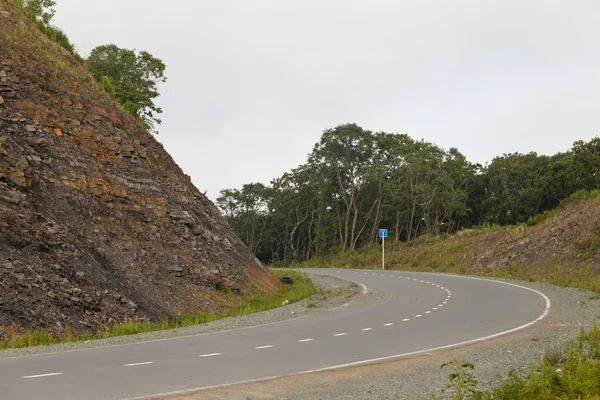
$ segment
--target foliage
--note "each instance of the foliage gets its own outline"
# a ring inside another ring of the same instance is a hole
[[[56,0],[11,0],[11,4],[12,3],[22,9],[31,20],[35,22],[40,22],[45,25],[49,24],[55,13],[55,9],[54,8],[56,4]]]
[[[501,384],[488,391],[477,391],[477,381],[470,371],[474,370],[473,364],[454,360],[441,366],[453,365],[456,371],[448,375],[449,383],[442,393],[450,392],[454,400],[512,400],[516,399],[527,400],[544,399],[549,400],[586,399],[600,399],[600,327],[596,326],[586,331],[582,329],[581,333],[564,348],[547,351],[545,356],[536,364],[532,365],[527,375],[523,376],[512,370]],[[431,398],[438,399],[435,395]]]
[[[143,127],[152,132],[156,132],[155,126],[162,123],[157,115],[163,112],[153,101],[159,96],[157,85],[167,80],[164,74],[165,64],[159,59],[144,50],[137,53],[133,50],[121,48],[113,44],[97,46],[91,52],[87,60],[88,69],[106,90],[123,106],[124,110],[135,116]]]
[[[146,332],[171,329],[204,323],[228,317],[237,316],[273,309],[282,305],[296,302],[309,297],[317,293],[316,289],[308,276],[299,272],[290,270],[280,271],[274,270],[273,273],[277,276],[288,276],[293,278],[293,285],[284,285],[278,293],[270,295],[258,295],[244,301],[237,306],[219,314],[213,312],[183,315],[155,322],[146,319],[135,317],[110,326],[102,326],[93,334],[88,333],[74,334],[70,326],[58,335],[52,335],[44,329],[34,329],[26,330],[14,325],[4,328],[0,328],[0,349],[11,348],[18,348],[68,342],[107,338],[111,337],[136,334]]]
[[[78,62],[83,63],[83,58],[78,54],[74,44],[70,41],[65,33],[59,28],[51,24],[51,21],[54,16],[55,12],[54,6],[56,5],[56,1],[52,0],[10,0],[10,2],[24,13],[37,27],[41,32],[51,40],[55,42],[71,53]]]
[[[482,399],[510,400],[515,399],[545,399],[549,400],[570,399],[600,399],[600,328],[596,326],[587,331],[582,330],[581,334],[568,345],[566,349],[559,354],[547,353],[538,364],[533,366],[527,376],[523,377],[513,371],[501,385],[483,394]]]
[[[551,217],[561,201],[579,190],[593,191],[600,183],[595,172],[600,169],[600,139],[575,143],[572,150],[551,156],[514,153],[494,158],[489,165],[471,164],[455,147],[448,150],[422,140],[415,140],[404,134],[368,131],[355,124],[345,124],[325,130],[309,155],[306,163],[265,185],[260,183],[247,184],[240,189],[223,189],[217,202],[237,234],[262,261],[294,263],[371,246],[378,242],[377,232],[380,227],[389,228],[391,241],[418,243],[422,239],[438,238],[458,232],[465,228],[490,231],[513,225],[519,229],[538,224]]]
[[[448,366],[454,367],[454,371],[448,375],[449,382],[445,388],[440,391],[442,395],[447,393],[450,394],[453,400],[464,400],[474,398],[481,396],[481,392],[477,390],[477,386],[478,382],[471,371],[475,370],[472,363],[455,360],[442,364],[440,368]],[[433,394],[432,399],[438,399],[438,397]]]

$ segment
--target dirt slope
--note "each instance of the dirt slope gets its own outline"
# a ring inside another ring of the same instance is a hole
[[[47,39],[5,0],[0,0],[0,329],[14,323],[24,327],[43,327],[55,332],[70,324],[76,330],[94,329],[100,324],[135,316],[157,319],[174,314],[213,309],[230,305],[249,295],[277,290],[280,283],[253,256],[236,236],[211,202],[191,184],[190,180],[152,136],[138,127],[95,83],[85,70],[64,50]],[[238,296],[224,296],[229,290]]]

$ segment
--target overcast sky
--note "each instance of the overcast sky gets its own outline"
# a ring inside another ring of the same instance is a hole
[[[168,80],[160,89],[162,95],[157,101],[164,111],[158,138],[199,189],[215,200],[220,189],[237,187],[250,182],[266,182],[303,163],[324,129],[352,121],[369,130],[403,133],[438,144],[444,148],[457,147],[470,161],[484,163],[503,153],[536,151],[545,155],[567,150],[575,140],[587,140],[600,135],[600,0],[472,0],[322,1],[128,0],[57,0],[55,23],[64,29],[84,57],[96,46],[109,43],[147,51],[165,62]]]

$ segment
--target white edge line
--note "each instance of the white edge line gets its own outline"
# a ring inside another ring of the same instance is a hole
[[[361,283],[359,283],[360,287],[361,285],[363,289],[363,294],[367,294],[368,290],[366,286],[367,285],[365,285]]]
[[[524,329],[542,320],[549,314],[551,306],[551,301],[546,295],[539,291],[523,286],[506,282],[489,279],[472,277],[460,277],[467,279],[473,279],[494,282],[524,289],[536,293],[545,299],[546,305],[544,312],[536,319],[524,325],[494,334],[470,340],[423,350],[364,360],[317,369],[309,370],[291,374],[273,376],[224,384],[209,386],[201,388],[192,389],[169,392],[154,395],[129,398],[123,400],[153,400],[163,399],[169,396],[180,395],[187,395],[213,389],[222,388],[251,383],[255,383],[282,378],[335,370],[352,367],[383,362],[395,359],[433,352],[472,344],[488,340]]]
[[[45,374],[35,375],[26,376],[22,376],[22,379],[27,379],[36,378],[54,376],[61,375],[64,373],[49,373]]]

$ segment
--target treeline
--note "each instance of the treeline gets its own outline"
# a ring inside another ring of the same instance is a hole
[[[216,202],[240,238],[263,262],[304,260],[336,252],[351,250],[378,242],[378,228],[388,228],[391,240],[409,241],[419,236],[453,233],[460,229],[485,224],[505,225],[531,222],[534,216],[557,206],[560,200],[581,189],[591,190],[600,187],[600,137],[587,142],[577,141],[569,151],[551,156],[514,153],[496,157],[486,166],[471,163],[455,147],[447,150],[426,141],[413,139],[407,135],[381,132],[373,133],[353,123],[325,130],[304,164],[266,185],[259,183],[246,184],[240,189],[224,189]]]
[[[167,81],[164,73],[166,66],[161,60],[144,51],[137,52],[111,44],[98,46],[92,50],[90,56],[86,59],[80,56],[75,46],[61,29],[51,23],[55,13],[56,0],[8,0],[12,5],[26,15],[33,24],[47,37],[65,49],[83,66],[88,70],[102,88],[116,101],[122,106],[122,110],[135,118],[139,126],[153,133],[157,133],[157,126],[162,122],[158,116],[163,110],[154,103],[154,99],[160,96],[157,87],[158,83]]]

